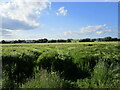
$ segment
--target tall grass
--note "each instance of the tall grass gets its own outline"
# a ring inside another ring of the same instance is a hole
[[[27,78],[32,77],[33,73],[34,74],[35,61],[37,58],[39,53],[39,55],[40,55],[39,51],[38,53],[33,51],[32,52],[30,51],[24,50],[24,53],[23,51],[21,52],[15,52],[17,51],[10,52],[6,54],[5,53],[2,57],[3,62],[2,60],[3,68],[2,66],[3,72],[3,88],[8,88],[17,87],[22,84],[22,83],[26,81]]]
[[[41,55],[40,56],[37,61],[37,62],[39,66],[39,68],[43,68],[48,70],[49,71],[56,71],[62,74],[61,75],[61,76],[68,80],[73,80],[79,78],[77,77],[81,75],[78,74],[82,71],[78,68],[77,69],[77,65],[74,63],[72,58],[69,54],[62,52],[54,50],[52,51],[51,51],[44,53]]]
[[[3,68],[3,79],[2,77],[3,84],[2,88],[14,88],[18,87],[25,88],[62,88],[66,87],[85,88],[120,88],[120,59],[120,54],[118,48],[120,48],[118,44],[119,43],[99,43],[95,43],[89,42],[91,43],[78,43],[70,44],[72,43],[66,44],[62,44],[64,43],[58,44],[21,44],[3,45],[3,52],[2,56]],[[41,68],[45,69],[46,70],[41,70]]]
[[[46,70],[41,70],[40,72],[35,74],[35,77],[29,80],[28,81],[28,82],[22,85],[21,88],[63,88],[67,87],[67,84],[65,80],[60,78],[59,74],[56,72],[49,72]]]
[[[76,86],[80,88],[120,88],[120,70],[119,65],[114,66],[113,64],[109,66],[109,69],[108,66],[105,62],[101,61],[99,61],[99,63],[95,66],[92,76],[89,78],[78,80],[76,84],[77,84]]]

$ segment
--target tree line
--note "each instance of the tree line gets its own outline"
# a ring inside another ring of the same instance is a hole
[[[59,43],[72,42],[89,42],[102,41],[120,41],[120,38],[104,37],[106,38],[103,38],[92,39],[88,38],[76,40],[72,39],[63,40],[65,39],[52,40],[48,40],[47,38],[35,40],[13,40],[9,41],[5,40],[0,41],[0,43],[4,43],[2,44],[7,43]]]

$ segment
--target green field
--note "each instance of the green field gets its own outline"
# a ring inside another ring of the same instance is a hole
[[[82,42],[80,43],[30,43],[10,44],[2,44],[2,76],[3,74],[2,83],[2,87],[5,88],[120,88],[120,55],[119,51],[120,47],[118,43],[119,42]]]

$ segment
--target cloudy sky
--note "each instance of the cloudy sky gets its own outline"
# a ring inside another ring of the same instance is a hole
[[[50,39],[66,39],[70,38],[74,39],[89,38],[99,38],[109,36],[114,37],[118,37],[118,3],[116,2],[107,2],[110,0],[102,0],[106,2],[53,2],[50,0],[34,0],[34,3],[33,0],[3,0],[1,1],[0,2],[0,21],[1,19],[0,30],[1,34],[2,34],[0,39],[10,40],[21,39],[27,39],[25,40],[45,38]]]

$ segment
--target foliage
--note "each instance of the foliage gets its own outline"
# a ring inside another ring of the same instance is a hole
[[[105,37],[106,38],[102,38],[92,39],[88,38],[75,40],[71,39],[64,40],[64,39],[53,40],[49,40],[45,38],[44,39],[32,40],[16,40],[8,41],[2,40],[0,43],[4,43],[2,44],[9,43],[56,43],[60,42],[58,43],[72,42],[89,42],[102,41],[120,41],[120,39],[119,38]]]

